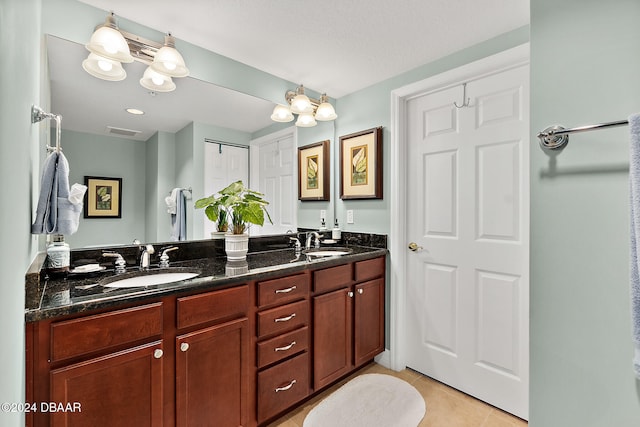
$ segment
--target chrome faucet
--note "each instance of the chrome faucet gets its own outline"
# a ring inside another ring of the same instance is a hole
[[[320,236],[318,232],[313,231],[308,233],[307,232],[307,237],[305,247],[305,249],[310,249],[312,240],[315,236],[314,248],[318,248],[320,247]]]
[[[116,258],[115,263],[114,261],[115,272],[116,274],[120,274],[125,272],[126,270],[126,262],[122,256],[119,253],[115,252],[108,251],[104,251],[102,255],[104,256],[102,257],[109,257]]]
[[[154,247],[151,245],[148,245],[144,246],[140,246],[140,265],[139,263],[140,270],[148,270],[150,265],[150,255],[154,253],[155,253]]]
[[[170,252],[178,249],[178,247],[174,246],[170,247],[166,247],[161,249],[161,253],[159,265],[160,268],[168,268],[169,266],[169,257],[168,252]]]
[[[295,253],[298,254],[301,252],[301,245],[300,240],[296,237],[289,237],[290,242],[292,242],[294,246],[295,250]]]

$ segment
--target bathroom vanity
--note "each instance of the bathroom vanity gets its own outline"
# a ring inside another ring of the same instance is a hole
[[[249,253],[246,263],[228,263],[223,255],[178,261],[164,271],[190,271],[199,273],[193,278],[163,284],[126,288],[108,287],[113,270],[56,280],[30,276],[27,281],[26,339],[27,401],[35,404],[26,419],[29,426],[118,426],[250,426],[263,425],[372,360],[384,350],[384,318],[386,249],[350,245],[348,254],[340,256],[311,257],[286,249]]]

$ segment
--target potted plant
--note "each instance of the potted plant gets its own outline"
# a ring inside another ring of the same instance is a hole
[[[207,218],[217,223],[222,216],[230,218],[231,229],[225,236],[225,248],[228,260],[245,260],[248,249],[248,237],[247,228],[249,224],[262,226],[266,217],[272,223],[271,219],[266,207],[269,203],[263,198],[263,194],[245,187],[242,181],[236,181],[213,195],[195,201],[195,207],[199,209],[204,208]]]
[[[225,235],[228,231],[229,226],[228,219],[228,215],[226,210],[223,209],[218,212],[217,216],[217,220],[211,220],[216,223],[216,231],[211,231],[211,239],[224,239]],[[209,215],[206,216],[210,219]]]

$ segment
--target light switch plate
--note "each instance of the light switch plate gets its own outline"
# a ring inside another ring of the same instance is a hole
[[[354,222],[354,214],[353,210],[347,210],[347,224],[353,224]]]

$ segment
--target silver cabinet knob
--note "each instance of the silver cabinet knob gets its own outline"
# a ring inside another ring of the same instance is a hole
[[[352,291],[349,291],[348,293],[348,297],[353,298],[354,294]]]
[[[364,294],[362,293],[364,292],[362,288],[360,288],[359,290],[358,288],[358,293],[360,294]]]
[[[189,348],[189,344],[185,342],[183,342],[182,344],[181,342],[180,349],[182,352],[186,352]]]
[[[154,358],[158,359],[162,358],[163,354],[163,350],[161,349],[156,349],[153,354]]]

